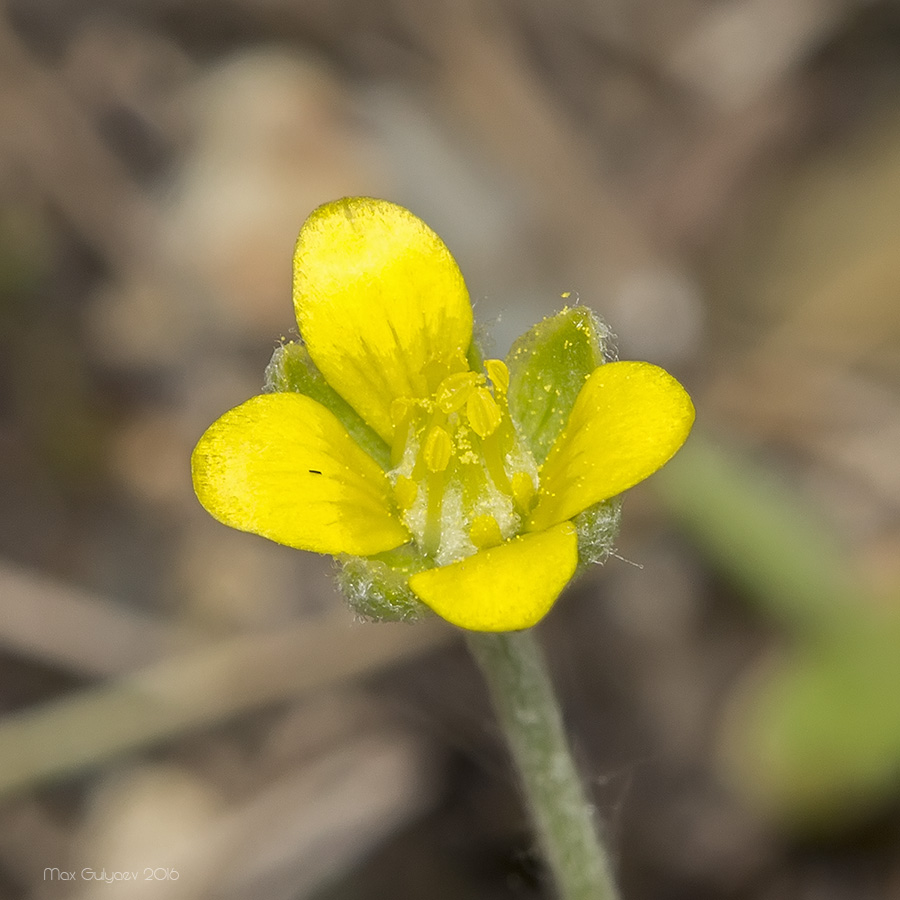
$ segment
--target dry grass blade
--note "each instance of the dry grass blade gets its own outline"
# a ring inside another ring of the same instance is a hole
[[[42,576],[0,563],[0,644],[43,664],[61,667],[77,675],[104,676],[122,673],[151,662],[192,640],[188,634],[121,605]]]
[[[320,621],[300,624],[274,633],[234,638],[170,658],[125,677],[10,716],[0,724],[0,795],[8,794],[100,764],[119,755],[159,743],[193,729],[225,721],[241,713],[306,692],[362,676],[423,653],[451,639],[454,632],[435,623],[411,627],[407,625],[351,626],[345,613]]]
[[[116,271],[128,267],[136,249],[152,232],[156,218],[155,210],[118,158],[105,144],[54,73],[40,64],[13,32],[0,8],[0,116],[4,122],[15,123],[15,127],[0,129],[0,153],[12,159],[48,197],[88,244]]]

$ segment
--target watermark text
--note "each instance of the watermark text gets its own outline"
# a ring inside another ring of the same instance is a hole
[[[46,881],[58,881],[67,882],[80,880],[85,881],[97,881],[109,883],[128,881],[174,881],[179,879],[179,870],[169,867],[145,867],[141,869],[129,871],[123,870],[109,870],[105,868],[97,869],[86,867],[79,870],[70,870],[57,867],[45,867],[42,878]]]

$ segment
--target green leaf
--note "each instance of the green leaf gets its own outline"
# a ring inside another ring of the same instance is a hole
[[[605,361],[605,348],[610,336],[609,332],[592,311],[585,307],[572,307],[545,319],[523,335],[513,345],[506,361],[510,373],[509,402],[510,413],[538,462],[543,462],[553,443],[565,425],[578,393],[589,375]]]
[[[842,636],[794,651],[774,665],[770,662],[748,676],[734,698],[722,745],[722,761],[733,782],[755,807],[797,829],[824,832],[851,826],[895,801],[900,785],[900,711],[895,690],[900,681],[900,623],[887,617],[873,615],[860,621]]]
[[[825,632],[842,635],[869,601],[848,559],[822,516],[817,515],[810,500],[773,470],[764,467],[744,452],[728,448],[696,428],[689,441],[669,464],[654,477],[654,485],[673,514],[694,538],[702,552],[770,616],[806,640]]]

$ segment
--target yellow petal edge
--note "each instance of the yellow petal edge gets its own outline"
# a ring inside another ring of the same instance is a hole
[[[593,372],[579,393],[565,428],[552,447],[541,469],[539,501],[529,520],[528,531],[539,531],[571,518],[591,505],[614,496],[633,486],[663,466],[684,443],[692,427],[695,413],[690,397],[678,381],[661,368],[645,362],[624,361],[604,364]]]
[[[575,571],[578,558],[576,530],[570,522],[544,532],[516,537],[497,547],[483,551],[456,563],[418,573],[410,578],[409,585],[413,592],[437,614],[452,624],[473,631],[498,632],[524,629],[533,626],[545,616]]]
[[[240,530],[251,532],[288,546],[320,553],[370,555],[397,547],[410,539],[406,530],[391,512],[389,483],[379,466],[353,442],[335,415],[306,396],[293,393],[276,393],[252,398],[219,418],[202,436],[192,455],[192,472],[195,491],[202,505],[220,522]]]
[[[428,390],[422,371],[428,363],[437,368],[467,352],[472,337],[472,311],[468,292],[456,262],[438,235],[407,209],[385,201],[368,198],[346,198],[315,209],[301,229],[294,255],[293,297],[298,324],[311,356],[328,381],[386,441],[392,434],[390,408],[395,397],[425,397]]]

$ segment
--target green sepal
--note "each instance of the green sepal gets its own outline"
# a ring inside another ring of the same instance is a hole
[[[587,377],[607,359],[606,347],[611,334],[592,311],[585,307],[572,307],[543,320],[515,341],[506,359],[510,374],[510,383],[508,396],[510,413],[538,463],[542,463],[567,421],[576,398]]]
[[[613,551],[620,524],[622,502],[620,497],[615,497],[596,504],[583,511],[573,519],[577,534],[578,544],[578,570],[582,571],[591,565],[604,562]]]
[[[306,395],[331,411],[340,421],[357,444],[385,469],[390,468],[390,448],[382,439],[328,383],[313,362],[305,346],[300,342],[288,342],[276,348],[265,372],[266,392],[296,392]]]
[[[477,372],[481,372],[483,368],[484,358],[480,343],[474,337],[469,346],[466,356],[466,360],[471,370]]]
[[[355,612],[364,618],[379,621],[417,621],[430,615],[430,611],[413,593],[407,584],[410,576],[430,567],[431,563],[416,552],[412,545],[408,545],[371,557],[344,556],[339,558],[338,586],[348,603]]]

